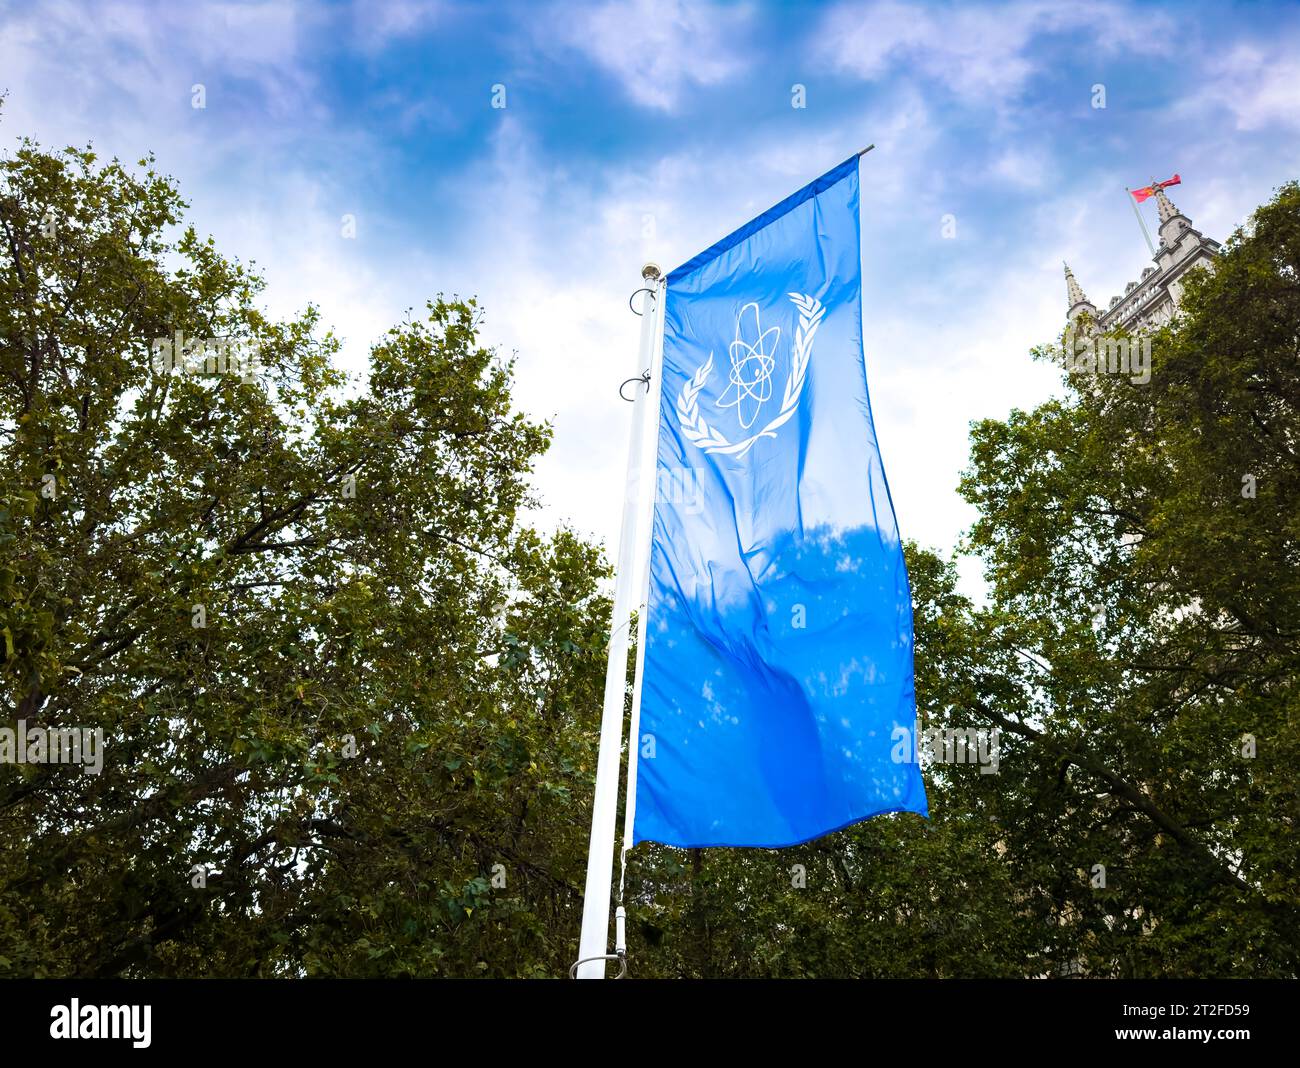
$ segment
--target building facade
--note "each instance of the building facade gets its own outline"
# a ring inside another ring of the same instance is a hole
[[[1157,188],[1154,194],[1159,214],[1159,246],[1151,266],[1145,268],[1137,281],[1129,282],[1122,295],[1113,297],[1107,307],[1100,311],[1088,300],[1067,263],[1065,269],[1069,307],[1066,315],[1071,326],[1082,313],[1087,313],[1095,329],[1101,333],[1122,332],[1134,334],[1157,329],[1173,317],[1181,300],[1183,290],[1182,279],[1189,270],[1202,265],[1211,270],[1221,248],[1220,242],[1205,236],[1193,227],[1190,219],[1176,208],[1162,189]]]

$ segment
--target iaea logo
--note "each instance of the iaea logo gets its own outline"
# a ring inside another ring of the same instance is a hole
[[[772,391],[772,373],[775,366],[775,356],[780,337],[780,328],[775,325],[763,331],[760,321],[758,304],[752,301],[741,309],[736,322],[736,337],[730,347],[731,368],[729,389],[716,403],[719,408],[736,407],[741,427],[746,430],[750,428],[764,403],[770,399]]]
[[[699,410],[698,396],[707,382],[713,366],[713,353],[682,388],[677,399],[677,411],[685,436],[706,452],[743,456],[760,438],[776,436],[776,430],[791,418],[798,406],[803,391],[815,333],[825,313],[822,303],[809,295],[791,293],[790,298],[800,312],[792,353],[790,375],[786,383],[779,412],[756,433],[734,443],[705,421]],[[780,333],[780,327],[762,328],[757,303],[748,303],[738,311],[734,339],[730,346],[731,367],[728,387],[716,404],[721,409],[735,408],[741,429],[749,431],[772,396],[772,376]]]

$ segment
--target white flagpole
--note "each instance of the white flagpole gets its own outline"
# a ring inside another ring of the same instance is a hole
[[[648,390],[636,381],[633,414],[609,644],[605,688],[579,952],[576,978],[604,979],[609,940],[609,916],[612,882],[631,609],[638,594],[637,569],[642,453]],[[641,272],[645,283],[639,353],[636,368],[637,379],[651,367],[662,284],[659,267],[648,263]]]
[[[1126,196],[1131,205],[1152,256],[1154,258],[1156,254],[1156,250],[1136,202],[1132,196],[1132,192],[1128,187],[1124,187]]]
[[[644,549],[638,564],[635,587],[637,619],[637,647],[633,678],[633,689],[629,722],[628,771],[625,790],[623,835],[621,848],[620,899],[627,852],[631,849],[636,807],[636,785],[641,743],[639,730],[641,699],[641,685],[645,659],[650,573],[650,547],[657,495],[659,471],[657,461],[658,425],[654,420],[660,410],[662,385],[662,337],[657,337],[652,343],[651,380],[646,399],[650,418],[649,454],[643,462],[643,475],[649,475],[648,492],[643,494],[642,509],[637,545]],[[698,487],[687,485],[687,473],[682,470],[680,487],[672,487],[673,492],[680,490],[683,497],[692,490],[698,493]],[[657,314],[657,326],[662,324],[662,314]],[[616,939],[616,947],[622,942]]]

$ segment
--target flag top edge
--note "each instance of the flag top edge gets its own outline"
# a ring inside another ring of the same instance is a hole
[[[856,153],[843,162],[720,240],[668,274],[666,284],[670,286],[694,273],[740,243],[790,212],[803,203],[834,186],[851,172],[856,171],[859,155]]]

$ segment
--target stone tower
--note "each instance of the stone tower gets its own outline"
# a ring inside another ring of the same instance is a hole
[[[1064,266],[1067,288],[1067,297],[1069,304],[1067,315],[1068,322],[1072,325],[1080,314],[1086,312],[1095,323],[1097,316],[1097,308],[1087,299],[1067,262]]]
[[[1190,219],[1173,204],[1162,188],[1157,187],[1154,194],[1159,214],[1159,246],[1151,266],[1144,268],[1139,279],[1128,283],[1123,294],[1112,298],[1105,310],[1100,312],[1088,301],[1068,265],[1065,270],[1069,306],[1067,316],[1071,325],[1080,314],[1086,311],[1101,334],[1116,331],[1137,333],[1158,328],[1171,318],[1179,305],[1183,290],[1181,279],[1193,267],[1204,266],[1211,270],[1221,247],[1220,242],[1206,237],[1193,227]]]

